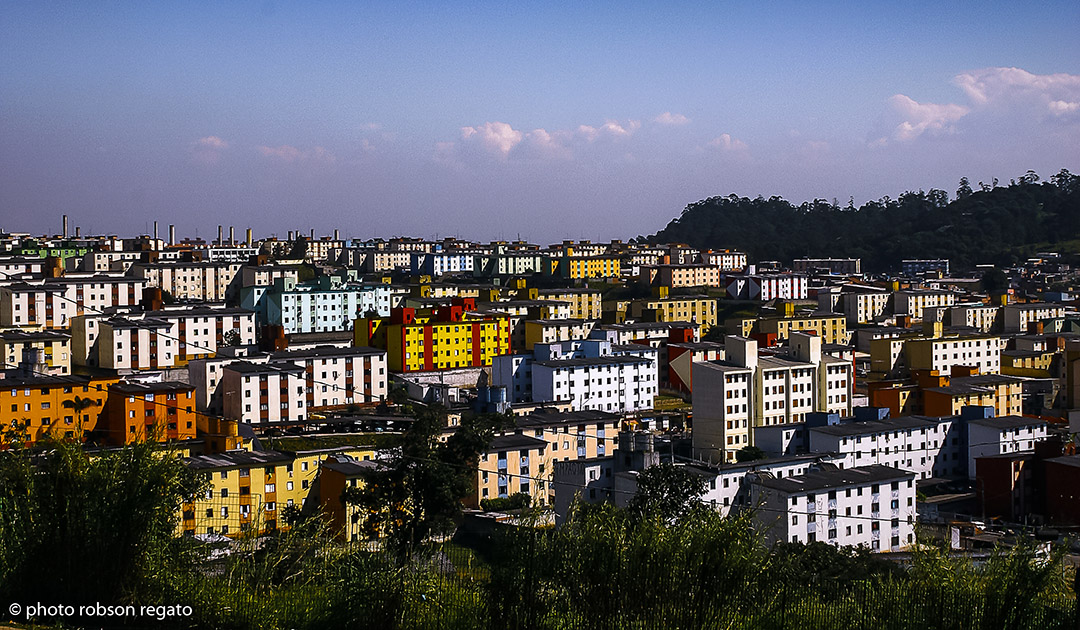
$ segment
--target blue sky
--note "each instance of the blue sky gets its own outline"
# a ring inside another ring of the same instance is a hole
[[[347,236],[452,235],[480,239],[626,238],[659,230],[688,203],[713,195],[780,195],[794,202],[820,197],[859,202],[935,186],[953,192],[961,175],[975,182],[1014,178],[1033,168],[1046,178],[1062,168],[1080,172],[1080,3],[1059,1],[1026,8],[1012,3],[912,3],[888,7],[872,3],[568,3],[564,4],[285,2],[233,3],[106,3],[0,2],[0,229],[55,232],[64,212],[86,230],[131,233],[156,219],[186,235],[211,235],[219,222],[264,235],[314,227],[320,234],[339,226]]]

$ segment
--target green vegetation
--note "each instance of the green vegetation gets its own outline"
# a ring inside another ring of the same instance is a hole
[[[503,497],[484,499],[480,501],[481,510],[498,512],[523,509],[531,506],[531,498],[528,494],[519,492],[507,497]]]
[[[663,230],[643,240],[650,242],[684,242],[699,248],[735,247],[745,251],[754,260],[791,260],[802,257],[861,257],[865,271],[896,269],[903,258],[949,258],[957,269],[965,269],[981,263],[1009,264],[1042,249],[1079,253],[1075,240],[1080,238],[1080,177],[1064,170],[1043,183],[1032,171],[1006,186],[980,184],[980,190],[962,194],[951,203],[945,190],[907,192],[894,200],[886,197],[855,208],[850,201],[846,208],[819,198],[796,206],[781,198],[714,197],[688,205],[681,216],[670,222]]]
[[[202,489],[179,461],[147,445],[135,445],[90,458],[77,446],[58,444],[34,451],[16,448],[0,454],[0,601],[187,606],[191,612],[173,627],[253,629],[376,628],[606,629],[625,628],[836,628],[1056,629],[1077,627],[1073,571],[1063,566],[1063,548],[1042,556],[1029,547],[998,551],[981,566],[949,558],[944,547],[926,543],[912,553],[908,569],[863,550],[836,549],[824,544],[767,546],[748,515],[725,517],[694,500],[699,486],[658,466],[642,478],[643,497],[632,511],[605,505],[579,505],[560,530],[503,527],[475,551],[447,543],[415,542],[405,554],[379,551],[366,544],[337,544],[321,518],[293,519],[291,529],[267,537],[243,536],[229,542],[209,543],[174,536],[176,508],[183,498]],[[38,618],[33,623],[100,626],[147,625],[147,620]],[[430,473],[446,473],[448,460]]]

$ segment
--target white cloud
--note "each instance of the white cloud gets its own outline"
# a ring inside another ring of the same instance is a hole
[[[729,133],[724,133],[719,136],[708,143],[708,146],[720,149],[726,151],[733,151],[746,150],[748,147],[746,143],[738,139],[734,138]]]
[[[206,164],[216,164],[220,160],[222,152],[229,148],[229,143],[225,140],[217,136],[208,136],[198,139],[191,143],[190,148],[194,160]]]
[[[460,140],[456,143],[441,142],[436,144],[436,154],[439,159],[449,159],[456,150],[468,152],[476,150],[502,159],[519,158],[529,159],[540,158],[554,158],[567,159],[572,158],[574,149],[608,139],[615,141],[631,137],[641,126],[641,122],[636,120],[621,121],[607,120],[601,126],[580,125],[573,129],[553,130],[538,128],[528,132],[513,128],[510,124],[498,121],[487,122],[482,125],[463,127]]]
[[[897,94],[890,98],[889,102],[893,109],[901,116],[902,120],[893,131],[893,139],[900,141],[910,141],[928,132],[933,133],[947,133],[954,130],[952,124],[969,113],[970,109],[961,105],[951,104],[920,103],[902,94]]]
[[[321,146],[317,146],[306,149],[301,149],[287,144],[275,147],[265,146],[257,146],[257,150],[262,156],[288,163],[303,162],[316,162],[326,164],[333,164],[336,160],[336,156]]]
[[[668,125],[677,126],[686,124],[690,122],[689,118],[681,114],[669,112],[665,112],[655,117],[654,122],[663,125]]]
[[[196,144],[201,147],[212,149],[226,149],[229,147],[229,143],[221,138],[216,136],[207,136],[196,141]]]
[[[520,131],[513,129],[509,124],[497,121],[474,127],[462,127],[462,139],[467,141],[471,139],[477,139],[485,146],[491,150],[501,154],[505,157],[514,147],[522,141],[524,134]]]
[[[1019,68],[991,67],[964,73],[955,77],[954,84],[961,88],[974,104],[979,106],[988,105],[1005,100],[1013,100],[1022,95],[1034,96],[1049,103],[1058,101],[1075,102],[1080,99],[1080,76],[1061,73],[1046,75],[1036,75]]]
[[[943,104],[921,103],[903,94],[896,94],[888,100],[899,120],[889,134],[894,141],[907,142],[924,135],[938,135],[957,131],[961,120],[970,117],[962,123],[969,129],[1025,119],[1036,123],[1054,119],[1071,118],[1080,114],[1080,75],[1062,74],[1037,75],[1019,68],[1003,67],[990,67],[963,73],[955,76],[952,83],[961,89],[970,102],[970,106],[956,103]],[[884,143],[881,137],[870,144],[878,147]]]

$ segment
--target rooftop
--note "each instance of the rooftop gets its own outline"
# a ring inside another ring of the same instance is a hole
[[[791,494],[800,494],[850,486],[858,486],[902,480],[914,480],[915,473],[887,466],[874,464],[866,466],[842,469],[825,464],[820,469],[811,471],[804,474],[780,479],[765,475],[759,476],[755,482],[765,487]]]

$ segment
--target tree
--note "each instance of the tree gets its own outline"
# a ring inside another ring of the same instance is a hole
[[[760,448],[756,446],[746,446],[736,452],[736,462],[746,462],[763,459],[766,457],[765,452]]]
[[[693,473],[684,467],[678,467],[668,462],[649,467],[637,475],[637,491],[628,506],[631,512],[639,516],[653,515],[667,521],[679,520],[691,512],[699,502],[700,496],[705,493],[706,485],[704,478]]]
[[[964,199],[971,196],[973,193],[970,183],[967,177],[962,177],[960,180],[958,189],[956,192],[957,199]]]
[[[1009,280],[1005,273],[998,268],[988,269],[982,276],[981,283],[983,290],[990,294],[999,293],[1008,290],[1010,285]]]
[[[291,259],[305,259],[308,253],[309,245],[307,237],[299,236],[293,243],[290,250],[288,258]]]
[[[359,506],[367,533],[385,537],[391,550],[406,554],[431,536],[451,532],[463,509],[462,500],[473,490],[478,459],[494,437],[494,432],[507,422],[507,417],[496,414],[466,415],[457,430],[443,442],[439,439],[447,425],[446,410],[440,406],[433,405],[421,409],[413,423],[403,436],[399,451],[383,466],[367,473],[361,486],[346,488],[342,495],[344,504]]]
[[[242,341],[240,331],[237,329],[232,329],[223,333],[223,344],[227,347],[235,347],[240,346]]]

